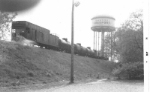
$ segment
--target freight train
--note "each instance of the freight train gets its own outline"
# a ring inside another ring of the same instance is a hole
[[[37,45],[41,47],[43,47],[47,49],[51,49],[59,51],[63,51],[67,53],[70,53],[71,51],[71,45],[69,41],[65,38],[61,39],[57,36],[53,34],[50,33],[50,30],[47,29],[34,24],[26,21],[13,21],[12,24],[12,40],[14,40],[16,41],[16,39],[19,35],[20,36],[29,41],[32,42],[33,45]],[[90,49],[92,48],[88,47],[86,48],[82,46],[81,45],[80,43],[76,43],[78,44],[74,44],[74,53],[78,55],[91,57],[93,58],[108,59],[105,57],[100,57],[96,55],[96,51]]]

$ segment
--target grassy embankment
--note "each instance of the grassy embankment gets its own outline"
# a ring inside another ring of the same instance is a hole
[[[23,46],[14,42],[8,42],[0,41],[0,86],[22,85],[41,83],[50,83],[65,80],[69,80],[70,74],[70,54],[65,53],[56,51],[43,49],[35,47],[33,47]],[[80,80],[87,79],[106,78],[110,76],[114,65],[113,63],[105,60],[102,60],[85,57],[77,56],[75,56],[75,62],[74,60],[75,66],[74,64],[75,81]]]

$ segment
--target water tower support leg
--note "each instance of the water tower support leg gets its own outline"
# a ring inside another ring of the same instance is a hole
[[[112,60],[112,31],[111,33],[111,62]]]
[[[94,33],[93,44],[93,51],[95,48],[95,31],[92,33]]]
[[[97,55],[97,31],[96,34],[96,50],[95,48],[96,52],[96,57]]]
[[[104,57],[104,32],[102,32],[101,37],[101,47],[102,57]]]
[[[98,57],[99,55],[99,31],[98,33]]]

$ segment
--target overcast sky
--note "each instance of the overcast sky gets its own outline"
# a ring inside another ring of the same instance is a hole
[[[75,7],[74,17],[75,22],[74,27],[75,25],[75,43],[81,43],[82,46],[89,47],[87,46],[93,47],[93,32],[91,29],[91,18],[92,18],[97,15],[108,15],[112,16],[116,19],[115,24],[116,27],[119,27],[123,22],[129,18],[129,16],[131,13],[137,11],[135,10],[143,9],[143,0],[78,0],[80,3],[81,4],[77,7]],[[31,22],[38,25],[46,28],[50,30],[51,33],[55,33],[61,38],[68,38],[69,42],[71,39],[71,10],[72,0],[41,0],[41,1],[37,6],[32,9],[18,15],[15,20],[23,20]]]

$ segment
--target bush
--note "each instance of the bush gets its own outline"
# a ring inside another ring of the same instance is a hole
[[[112,72],[114,76],[118,78],[119,79],[126,79],[137,80],[141,79],[139,80],[144,80],[144,71],[143,67],[144,69],[143,64],[142,62],[136,62],[134,63],[130,63],[124,64],[121,66],[113,70],[113,72]]]

